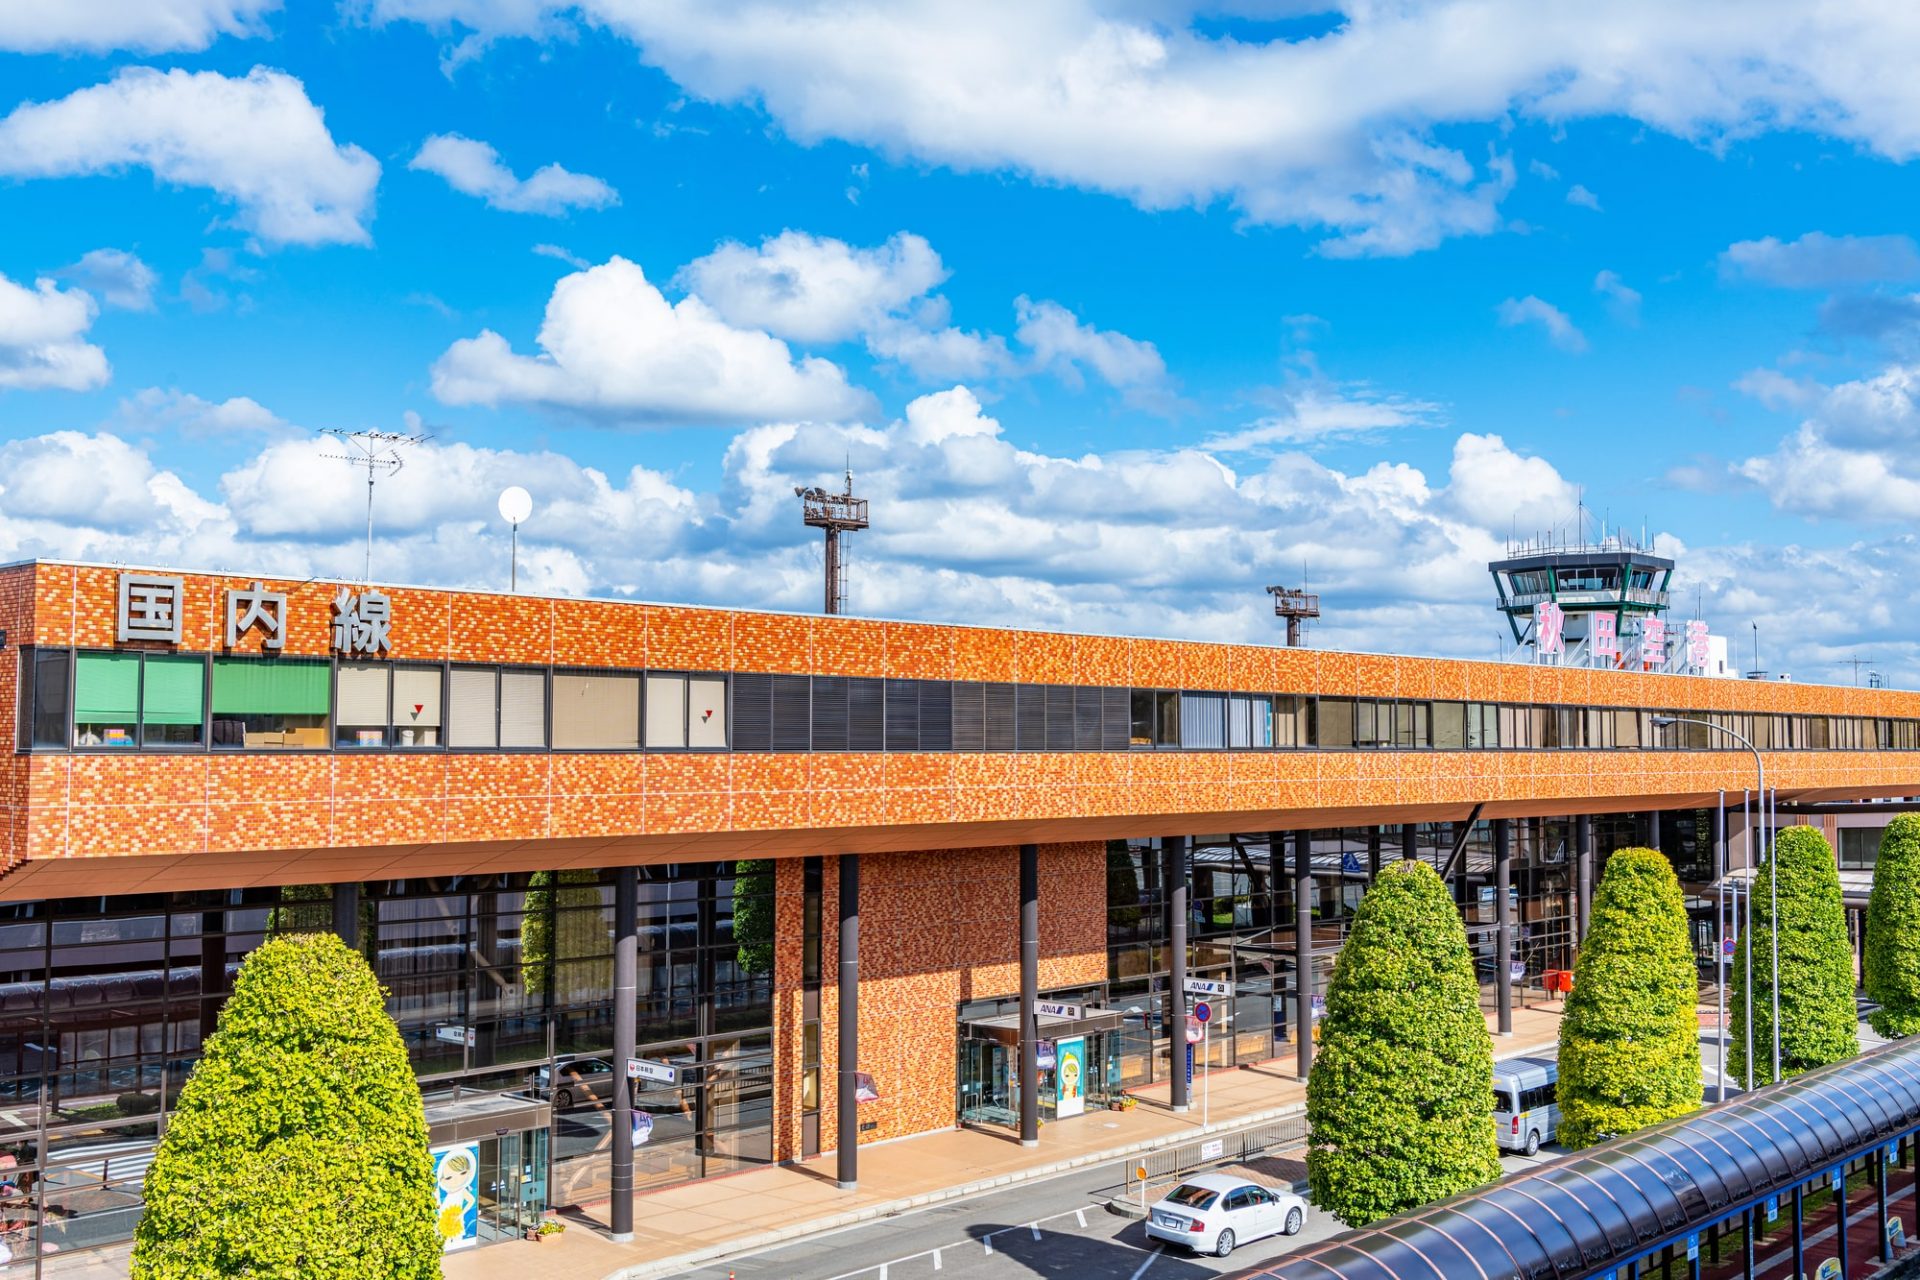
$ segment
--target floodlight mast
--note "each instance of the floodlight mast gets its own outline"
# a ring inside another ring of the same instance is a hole
[[[322,454],[323,458],[345,461],[366,471],[367,481],[366,552],[363,581],[371,583],[371,558],[373,546],[373,511],[375,482],[378,474],[394,475],[403,468],[404,460],[399,449],[425,443],[432,435],[392,433],[368,430],[349,432],[336,428],[325,428],[322,433],[337,437],[349,448],[348,453]]]
[[[824,611],[830,615],[844,612],[846,599],[840,545],[840,534],[869,528],[868,501],[853,496],[850,467],[845,475],[845,488],[842,494],[832,494],[819,487],[796,487],[794,492],[803,502],[803,524],[825,530],[825,570]]]
[[[1303,637],[1302,620],[1319,618],[1321,613],[1318,593],[1308,593],[1305,589],[1291,589],[1279,585],[1266,587],[1266,592],[1274,597],[1274,613],[1286,620],[1287,646],[1294,648],[1300,647]]]

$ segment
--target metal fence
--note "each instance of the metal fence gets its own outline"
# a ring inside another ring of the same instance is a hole
[[[1206,1135],[1186,1142],[1131,1156],[1125,1160],[1121,1180],[1099,1194],[1124,1202],[1137,1202],[1144,1188],[1175,1180],[1185,1175],[1218,1167],[1242,1164],[1268,1155],[1304,1147],[1308,1138],[1305,1110],[1242,1129]]]

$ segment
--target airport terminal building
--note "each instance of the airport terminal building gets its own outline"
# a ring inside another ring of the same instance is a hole
[[[374,966],[416,1065],[436,1151],[468,1152],[478,1167],[458,1246],[517,1234],[549,1206],[605,1201],[613,1189],[618,1115],[637,1190],[831,1153],[846,1179],[860,1145],[962,1125],[1069,1123],[1130,1087],[1185,1076],[1176,993],[1187,976],[1225,984],[1209,1052],[1218,1066],[1308,1057],[1312,1014],[1351,912],[1383,858],[1427,858],[1454,886],[1495,1005],[1571,966],[1598,861],[1620,844],[1656,841],[1696,889],[1717,876],[1712,809],[1754,785],[1752,757],[1676,716],[1723,725],[1759,743],[1784,811],[1920,793],[1920,693],[570,599],[37,561],[0,568],[0,713],[15,717],[0,784],[0,1166],[0,1245],[45,1276],[130,1239],[152,1146],[247,951],[277,931],[336,930]],[[629,1056],[644,1069],[630,1099],[614,1097]],[[1811,819],[1872,834],[1872,813]]]

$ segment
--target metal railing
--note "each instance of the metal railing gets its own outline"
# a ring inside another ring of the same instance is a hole
[[[1209,1134],[1175,1145],[1127,1157],[1120,1182],[1100,1190],[1096,1195],[1137,1204],[1144,1184],[1148,1188],[1200,1171],[1247,1162],[1268,1155],[1304,1148],[1308,1132],[1304,1110],[1238,1130]]]

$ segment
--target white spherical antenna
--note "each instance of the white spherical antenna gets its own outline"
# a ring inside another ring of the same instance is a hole
[[[516,525],[526,520],[532,511],[532,497],[526,489],[517,485],[506,488],[499,496],[498,507],[501,516],[511,524]]]

